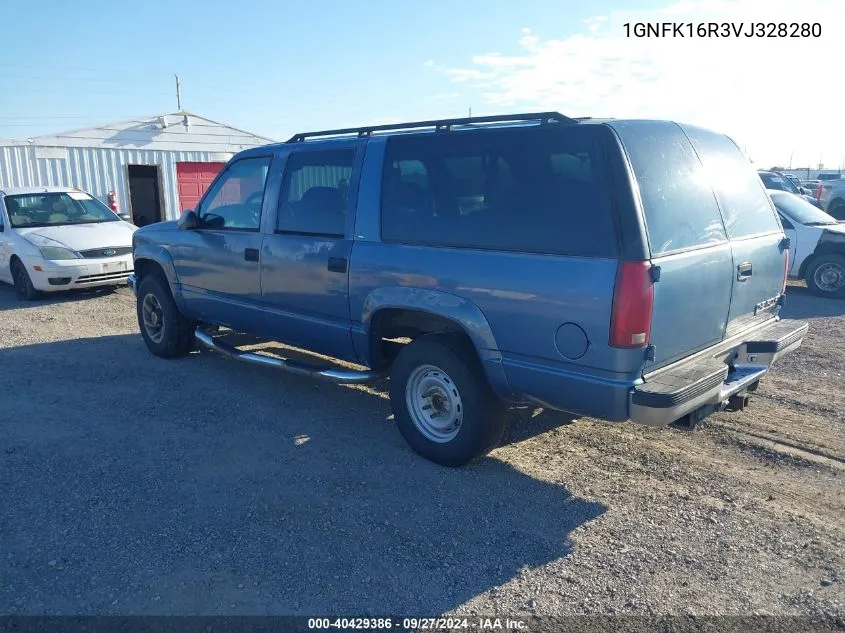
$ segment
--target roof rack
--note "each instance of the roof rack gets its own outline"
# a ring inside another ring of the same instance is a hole
[[[577,120],[555,112],[534,113],[445,119],[349,128],[345,128],[296,134],[289,139],[287,143],[301,142],[309,138],[328,136],[348,135],[355,134],[359,137],[369,137],[375,132],[407,130],[425,128],[433,128],[438,132],[450,131],[455,126],[508,122],[537,122],[541,124],[556,123],[577,123]]]

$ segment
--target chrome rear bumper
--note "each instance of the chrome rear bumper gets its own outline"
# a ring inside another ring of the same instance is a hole
[[[731,397],[746,390],[760,380],[776,360],[798,348],[808,330],[808,322],[781,320],[749,332],[743,337],[726,342],[646,376],[644,383],[633,388],[629,395],[629,413],[631,421],[653,426],[665,426],[704,407],[718,407],[725,404]]]

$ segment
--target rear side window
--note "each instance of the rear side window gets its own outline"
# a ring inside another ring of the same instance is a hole
[[[697,127],[684,126],[684,130],[692,142],[704,166],[718,198],[729,237],[733,239],[780,231],[779,224],[760,177],[748,160],[730,138]],[[786,180],[778,175],[772,174],[786,192],[795,188]]]
[[[704,170],[690,142],[680,127],[673,123],[648,121],[615,122],[611,126],[617,131],[629,157],[640,191],[652,255],[657,256],[680,250],[726,241],[726,237],[718,206],[705,176]]]
[[[332,237],[344,237],[347,200],[354,159],[354,149],[338,149],[323,151],[303,151],[291,154],[287,161],[280,199],[280,205],[277,217],[277,232]]]
[[[382,197],[382,238],[386,241],[481,249],[603,257],[615,257],[616,242],[608,181],[598,142],[590,131],[573,127],[549,128],[534,127],[393,137],[388,141]]]

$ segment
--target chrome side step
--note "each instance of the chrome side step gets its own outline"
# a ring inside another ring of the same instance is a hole
[[[218,352],[231,359],[259,365],[272,367],[302,376],[319,379],[339,384],[363,384],[372,382],[384,376],[386,372],[379,372],[371,370],[360,371],[330,368],[321,369],[307,364],[289,359],[283,359],[242,351],[224,342],[214,338],[207,332],[201,328],[197,328],[194,333],[195,337],[203,346]]]

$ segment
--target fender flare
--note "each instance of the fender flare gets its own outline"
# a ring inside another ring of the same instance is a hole
[[[389,308],[414,310],[428,313],[456,322],[467,335],[476,351],[489,382],[495,393],[506,400],[512,398],[512,393],[507,381],[500,352],[490,325],[480,308],[472,302],[464,298],[437,290],[405,286],[378,288],[370,292],[364,300],[362,310],[361,321],[364,335],[362,343],[368,345],[371,324],[374,316],[381,310]],[[368,350],[365,357],[369,358]]]
[[[172,295],[178,307],[183,310],[181,288],[172,258],[170,254],[163,246],[155,244],[145,244],[136,246],[133,252],[133,259],[136,269],[140,260],[146,260],[154,262],[163,270]]]

